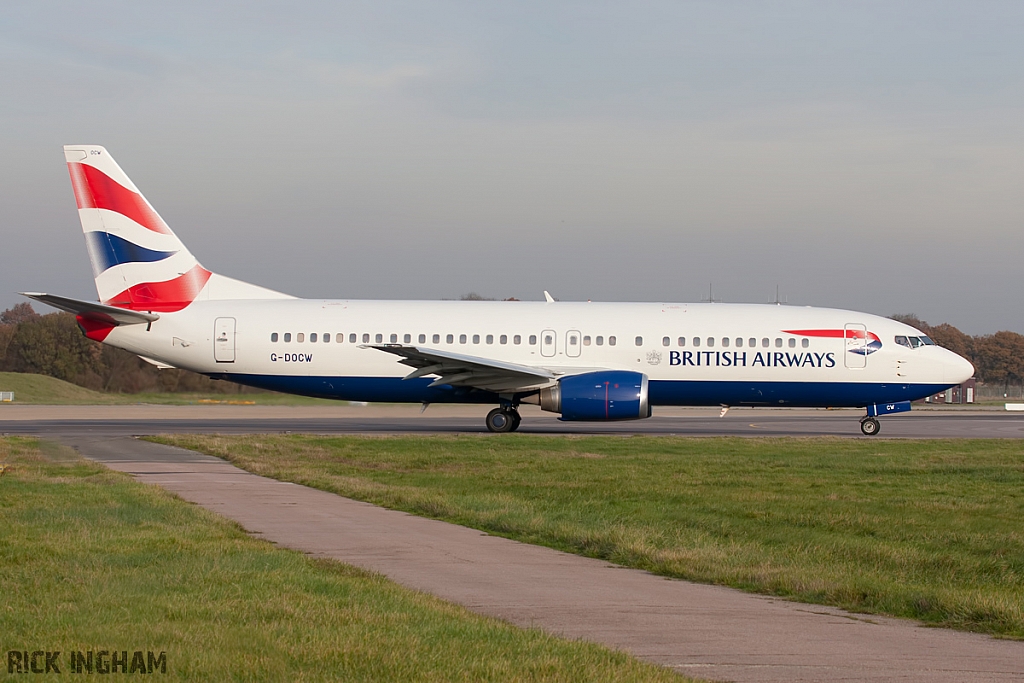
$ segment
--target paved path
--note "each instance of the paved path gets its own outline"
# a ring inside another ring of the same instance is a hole
[[[628,651],[639,657],[702,678],[742,681],[1024,681],[1024,642],[1001,641],[983,636],[920,627],[911,622],[845,613],[839,610],[744,594],[733,590],[666,579],[643,572],[483,534],[478,531],[385,509],[316,490],[253,475],[213,457],[123,437],[65,437],[82,454],[235,520],[250,532],[275,543],[314,555],[329,557],[381,573],[398,582],[523,626],[536,626],[567,637],[588,639]]]
[[[419,406],[386,405],[380,406],[166,406],[144,405],[110,406],[37,406],[0,404],[0,434],[83,434],[130,435],[177,432],[226,433],[278,432],[283,431],[315,433],[438,433],[469,432],[486,433],[483,418],[490,406],[432,406],[421,416]],[[524,406],[521,433],[548,434],[635,434],[697,436],[841,436],[863,439],[858,426],[862,411],[850,410],[762,409],[734,409],[724,418],[718,418],[719,409],[683,408],[658,408],[651,419],[625,422],[597,423],[566,423],[534,406]],[[992,410],[923,410],[882,418],[880,438],[1024,438],[1024,413],[1009,413]]]

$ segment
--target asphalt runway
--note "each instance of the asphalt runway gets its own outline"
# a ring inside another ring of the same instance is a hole
[[[482,421],[488,406],[436,406],[421,414],[418,406],[330,406],[326,407],[228,406],[128,406],[0,406],[0,433],[55,435],[139,435],[161,433],[211,433],[300,432],[326,434],[390,434],[487,433]],[[924,410],[881,418],[881,433],[873,437],[862,436],[859,426],[860,411],[734,409],[720,419],[717,409],[661,409],[647,420],[607,423],[583,423],[561,422],[555,416],[524,405],[521,434],[586,434],[773,437],[786,436],[825,436],[858,438],[1024,438],[1024,413],[1009,413],[992,410]]]

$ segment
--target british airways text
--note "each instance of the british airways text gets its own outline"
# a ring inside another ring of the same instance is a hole
[[[751,358],[747,352],[709,351],[669,351],[669,365],[716,367],[806,367],[831,368],[836,366],[835,356],[833,352],[822,353],[756,352]]]

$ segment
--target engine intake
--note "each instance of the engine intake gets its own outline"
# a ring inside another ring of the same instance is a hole
[[[560,413],[562,421],[603,421],[640,419],[650,417],[651,413],[648,390],[648,377],[641,373],[625,371],[602,371],[570,376],[560,379],[556,385],[541,390],[536,398],[542,409],[549,412]]]

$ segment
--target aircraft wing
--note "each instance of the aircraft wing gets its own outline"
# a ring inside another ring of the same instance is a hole
[[[148,324],[160,318],[158,314],[124,309],[95,302],[90,302],[45,293],[21,292],[22,295],[56,308],[100,322],[116,325],[137,324]]]
[[[560,374],[546,369],[427,348],[394,344],[364,345],[364,348],[372,348],[399,356],[400,362],[415,369],[402,379],[412,379],[429,375],[439,375],[438,379],[431,383],[431,387],[443,385],[466,386],[497,392],[521,391],[542,387],[551,383]]]

